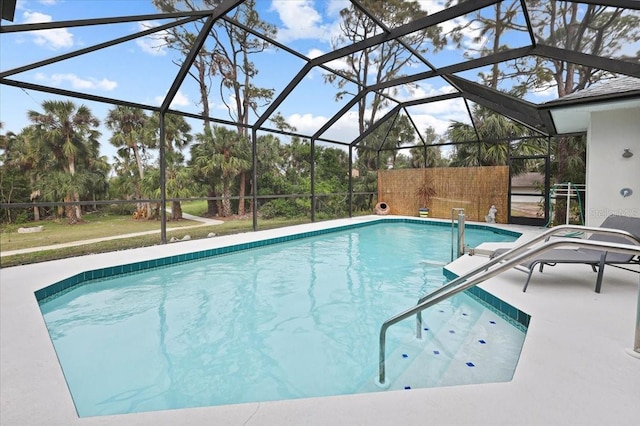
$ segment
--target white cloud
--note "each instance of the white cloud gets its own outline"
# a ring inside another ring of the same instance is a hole
[[[334,70],[341,71],[346,71],[350,69],[347,63],[346,57],[342,57],[326,63],[325,65]],[[311,59],[316,58],[325,54],[326,52],[316,48],[313,48],[307,52],[306,56]],[[312,79],[318,74],[325,75],[329,73],[323,69],[321,69],[316,67],[308,74],[307,78]]]
[[[52,29],[34,31],[29,32],[33,36],[35,44],[55,50],[72,47],[74,43],[73,38],[73,34],[66,29],[62,28]],[[24,23],[28,24],[37,23],[44,23],[52,21],[52,17],[43,13],[26,11],[23,14]]]
[[[443,134],[447,129],[453,120],[464,122],[469,122],[468,113],[462,97],[453,99],[427,103],[413,106],[406,108],[419,129],[421,133],[428,127],[433,127],[437,134]],[[402,101],[408,101],[416,99],[424,99],[454,92],[455,90],[450,85],[445,85],[438,87],[426,83],[422,83],[417,87],[413,88],[410,92],[406,91],[399,94],[398,99]]]
[[[311,48],[306,55],[309,59],[313,59],[318,57],[321,56],[327,52],[325,52],[317,48]]]
[[[460,98],[447,100],[412,106],[407,108],[418,129],[422,133],[429,127],[433,127],[437,134],[441,135],[445,133],[453,120],[468,123],[469,119],[464,101]],[[359,135],[357,111],[353,109],[340,118],[335,124],[320,137],[349,143]],[[312,135],[330,119],[322,115],[302,114],[295,113],[287,117],[287,122],[298,129],[298,133]],[[422,82],[418,87],[414,87],[411,91],[405,90],[398,94],[397,98],[402,101],[427,98],[449,93],[454,90],[448,85],[436,86]],[[378,112],[377,119],[383,117],[390,109],[392,105]],[[364,115],[369,116],[370,111],[366,111]]]
[[[190,105],[191,103],[187,96],[182,93],[179,89],[170,105],[170,107],[174,108],[180,106],[182,107]],[[166,97],[164,96],[155,96],[154,100],[157,105],[161,105]]]
[[[136,43],[144,52],[154,56],[163,56],[167,54],[166,43],[165,39],[167,35],[167,31],[160,31],[141,38],[136,39]],[[143,21],[138,23],[138,30],[141,31],[156,27],[160,24],[150,21]]]
[[[352,111],[346,114],[335,123],[325,133],[320,136],[323,138],[330,139],[347,143],[356,138],[358,134],[357,113]],[[311,136],[321,128],[330,118],[321,115],[305,114],[299,114],[295,113],[286,118],[288,123],[296,128],[298,133]]]
[[[58,87],[69,84],[73,89],[80,90],[86,90],[93,89],[103,91],[112,91],[118,86],[117,82],[105,78],[99,79],[90,77],[85,79],[81,78],[74,74],[69,73],[65,74],[53,74],[49,76],[42,73],[37,73],[35,77],[36,79]]]
[[[443,0],[438,1],[430,0],[417,0],[418,3],[423,11],[425,11],[430,15],[434,14],[443,10],[446,8],[445,1]]]
[[[443,101],[441,106],[435,109],[432,108],[438,103],[432,103],[428,105],[433,109],[428,112],[411,112],[411,116],[422,135],[428,127],[433,127],[437,135],[441,135],[445,134],[452,121],[457,121],[465,123],[470,123],[469,117],[465,110],[449,111],[445,110],[447,105],[454,106],[455,108],[455,102],[449,101]]]
[[[348,8],[351,4],[349,0],[333,0],[328,2],[323,0],[323,4],[325,15],[333,17],[338,19],[340,11],[345,8]]]
[[[322,24],[322,16],[313,8],[313,1],[309,0],[291,0],[287,1],[273,1],[270,9],[277,12],[283,24],[281,28],[279,28],[277,36],[278,41],[284,42],[299,39],[306,39],[311,38],[318,39],[322,39],[326,37],[326,29]]]
[[[39,0],[39,2],[45,5],[53,5],[57,3],[57,0]]]
[[[530,93],[533,97],[542,98],[542,100],[554,99],[558,97],[557,89],[557,85],[553,84],[545,87],[533,89]]]

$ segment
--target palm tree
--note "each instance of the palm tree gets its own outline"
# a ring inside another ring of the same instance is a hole
[[[91,198],[94,201],[106,198],[108,194],[109,180],[108,176],[112,166],[109,164],[107,156],[94,156],[90,162],[90,171],[88,184]],[[93,207],[97,211],[97,206],[95,203]]]
[[[32,110],[28,112],[28,119],[35,124],[37,137],[41,137],[57,162],[58,166],[68,175],[70,179],[65,179],[64,196],[64,202],[79,202],[84,182],[81,176],[76,174],[76,169],[79,164],[86,161],[89,156],[95,153],[100,133],[96,129],[99,125],[99,120],[93,116],[89,108],[84,105],[77,107],[72,101],[44,101],[42,105],[43,113]],[[76,223],[82,219],[81,207],[78,203],[75,207],[71,205],[65,206],[65,213],[69,223]]]
[[[522,139],[526,136],[530,136],[530,132],[525,128],[503,116],[481,107],[476,107],[473,112],[473,118],[476,128],[469,124],[455,121],[449,126],[448,135],[451,142],[467,142],[476,140],[480,142],[473,144],[462,144],[457,146],[450,165],[462,167],[485,166],[506,165],[508,161],[510,141],[518,141],[510,155],[529,155],[542,154],[544,145],[535,139]],[[520,170],[512,170],[513,175],[528,171],[525,167]],[[518,163],[525,166],[525,163]]]
[[[192,160],[194,168],[199,175],[204,176],[214,181],[217,179],[221,181],[223,199],[221,205],[221,215],[225,217],[231,216],[231,188],[233,180],[244,170],[248,168],[245,160],[241,158],[234,156],[234,147],[240,139],[240,135],[236,132],[220,126],[214,126],[212,132],[209,128],[205,128],[205,133],[196,135],[198,142],[192,149]]]
[[[373,170],[387,166],[395,169],[398,153],[398,149],[407,144],[411,145],[415,143],[416,135],[413,126],[407,116],[403,114],[397,114],[396,116],[387,118],[385,122],[378,125],[378,127],[360,142],[357,147],[357,153],[360,160],[368,169]],[[368,122],[367,127],[372,126]]]
[[[280,195],[295,192],[289,189],[290,185],[285,176],[285,166],[282,152],[284,152],[279,138],[272,134],[261,135],[257,139],[257,175],[258,179],[257,186],[260,195]],[[250,182],[249,194],[253,194],[253,178]],[[251,213],[255,207],[251,197],[249,206]]]
[[[47,165],[47,160],[49,157],[40,138],[35,137],[35,126],[27,126],[17,135],[12,133],[5,136],[5,165],[20,171],[20,172],[29,182],[30,199],[35,202],[41,195],[41,189],[38,185],[41,175],[49,168],[53,168],[56,166],[52,164]],[[34,205],[33,210],[33,215],[34,221],[40,221],[40,208]]]
[[[354,195],[353,202],[355,209],[362,211],[372,211],[375,204],[374,201],[375,194],[377,190],[377,181],[378,175],[376,171],[367,169],[362,162],[358,167],[359,172],[359,176],[353,178],[353,193],[369,193],[367,194],[362,194]]]
[[[181,152],[194,139],[190,133],[191,127],[182,116],[171,114],[167,114],[164,121],[165,147],[166,147],[165,160],[166,167],[165,172],[166,192],[172,198],[184,198],[192,196],[194,191],[194,186],[190,171],[184,168],[184,157]],[[155,135],[155,146],[159,143],[160,122],[159,113],[154,113],[148,122],[149,132]],[[175,199],[172,203],[172,209],[171,220],[178,220],[182,218],[181,202]],[[159,185],[159,179],[158,181],[157,191],[150,191],[160,196]]]
[[[0,135],[0,202],[7,203],[29,199],[29,192],[34,193],[33,186],[29,181],[33,173],[31,167],[23,167],[23,162],[30,166],[31,162],[26,160],[22,154],[23,148],[22,138],[14,133],[10,131],[5,134]],[[17,215],[17,210],[11,209],[2,209],[6,216],[6,220],[9,224]],[[34,213],[39,213],[39,209],[34,207]],[[2,124],[0,121],[0,128]]]
[[[245,200],[247,176],[251,171],[253,166],[252,161],[252,152],[251,145],[248,138],[245,136],[240,136],[232,149],[234,157],[240,160],[239,164],[241,168],[239,175],[239,189],[238,194],[239,198],[238,203],[238,215],[242,217],[245,213]],[[249,177],[248,181],[251,181],[251,177]]]
[[[138,199],[144,198],[142,196],[141,182],[144,180],[144,164],[143,155],[145,151],[149,146],[149,140],[148,129],[146,125],[148,118],[142,109],[119,105],[109,111],[105,124],[114,133],[110,139],[111,144],[118,148],[118,156],[125,158],[130,158],[132,153],[137,169],[137,178],[134,184],[134,197]],[[147,218],[151,217],[151,209],[147,202],[146,205],[139,204],[138,209],[140,210],[146,208]]]
[[[434,167],[445,166],[447,160],[443,160],[440,148],[439,146],[434,147],[428,146],[440,141],[441,137],[438,135],[433,127],[430,126],[425,129],[424,142],[427,146],[425,147],[414,147],[410,149],[411,161],[411,167],[414,168]]]
[[[166,177],[166,192],[170,198],[185,198],[193,196],[196,191],[197,185],[194,181],[190,167],[183,167],[180,162],[168,161],[165,171]],[[156,198],[160,198],[160,190],[159,186],[160,174],[159,168],[153,168],[148,170],[143,181],[143,187],[146,193],[152,194]],[[180,201],[172,201],[171,220],[178,220],[182,218],[182,210]]]

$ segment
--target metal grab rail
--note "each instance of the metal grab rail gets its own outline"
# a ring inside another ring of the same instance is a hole
[[[451,262],[464,254],[465,238],[465,217],[464,208],[452,208],[451,213]],[[457,245],[457,255],[458,256],[454,257],[454,231],[455,215],[456,211],[458,214],[458,222]]]
[[[489,270],[487,263],[456,279],[439,289],[426,296],[422,302],[415,306],[386,320],[381,327],[379,342],[379,385],[385,385],[385,355],[386,331],[390,326],[407,318],[449,297],[497,275],[535,256],[558,246],[575,246],[635,255],[640,255],[640,246],[625,244],[588,240],[580,240],[568,238],[560,238],[556,240],[548,241],[541,245],[533,248],[513,258],[510,251],[489,262],[493,265],[500,263],[496,268]],[[626,238],[640,243],[638,238],[625,231],[612,232],[609,228],[609,232],[618,234],[622,232],[629,235],[621,235]],[[607,228],[593,228],[601,231]],[[639,333],[636,329],[636,338]]]
[[[510,250],[482,265],[470,271],[464,276],[452,281],[445,285],[424,296],[418,300],[417,305],[419,305],[429,298],[434,297],[452,287],[463,278],[471,276],[488,269],[493,266],[530,249],[532,245],[542,241],[546,241],[554,235],[567,231],[577,231],[621,237],[627,239],[636,244],[640,245],[640,238],[627,231],[618,229],[595,227],[591,227],[576,225],[559,225],[542,233],[535,237],[514,247]],[[422,311],[417,311],[416,338],[422,338]]]

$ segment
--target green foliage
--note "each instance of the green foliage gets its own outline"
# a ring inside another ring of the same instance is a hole
[[[451,141],[461,143],[455,147],[454,153],[449,166],[458,167],[493,166],[507,165],[509,156],[517,156],[540,155],[546,154],[546,141],[538,139],[528,139],[532,135],[530,130],[519,124],[505,117],[483,107],[477,106],[473,109],[473,120],[475,126],[456,121],[449,126],[448,136]],[[512,174],[518,174],[529,171],[525,162],[520,162],[513,166]],[[476,143],[466,143],[462,142],[480,141]]]
[[[377,178],[378,176],[377,171],[372,171],[365,168],[358,168],[359,176],[353,178],[353,190],[354,194],[353,199],[353,205],[355,210],[371,212],[375,204],[377,188]]]
[[[271,200],[263,204],[260,208],[260,216],[265,219],[271,219],[279,217],[290,218],[301,217],[308,216],[310,204],[298,198],[284,199],[286,198],[279,198],[277,199]]]
[[[135,204],[126,204],[119,203],[115,204],[111,204],[102,209],[105,214],[117,216],[126,216],[131,217],[136,209]]]
[[[358,159],[359,165],[371,170],[376,170],[380,168],[396,168],[396,164],[398,153],[397,149],[405,145],[413,145],[416,140],[416,132],[411,122],[405,114],[396,114],[395,116],[389,117],[370,132],[367,136],[363,138],[357,146]],[[371,122],[366,124],[370,126]]]
[[[42,103],[43,112],[28,111],[27,115],[33,126],[26,131],[24,142],[30,145],[25,149],[33,154],[28,165],[24,163],[20,166],[28,168],[32,167],[31,159],[46,167],[46,174],[60,173],[56,192],[59,194],[56,201],[79,202],[95,194],[95,189],[101,185],[96,177],[105,169],[99,156],[99,139],[100,134],[97,130],[100,122],[85,105],[76,106],[72,101],[55,101],[49,100]],[[71,224],[82,220],[82,209],[79,205],[73,206],[68,205],[64,207],[66,217]]]
[[[190,164],[193,169],[193,176],[203,184],[209,186],[211,193],[220,193],[224,198],[221,203],[221,209],[220,213],[224,218],[232,215],[230,198],[233,194],[232,187],[234,181],[238,176],[251,168],[251,164],[246,155],[246,149],[247,141],[245,137],[234,131],[221,126],[213,126],[213,131],[206,127],[204,133],[196,135],[196,142],[191,149],[191,160]]]
[[[319,196],[317,197],[316,206],[316,218],[320,220],[325,220],[339,218],[347,216],[348,212],[348,194],[337,194],[339,195]]]
[[[28,212],[24,211],[19,211],[16,215],[14,222],[16,224],[24,224],[29,222],[33,219],[32,215]]]

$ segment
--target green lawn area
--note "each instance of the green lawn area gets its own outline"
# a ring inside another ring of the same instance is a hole
[[[34,247],[51,245],[89,239],[156,230],[160,232],[160,220],[135,220],[128,216],[123,216],[104,213],[84,214],[82,224],[69,225],[65,220],[46,220],[15,225],[3,225],[0,234],[0,247],[2,251],[8,251]],[[197,225],[196,221],[182,220],[177,222],[168,222],[167,229]],[[43,232],[23,233],[16,232],[21,227],[34,227],[43,226]]]
[[[206,216],[207,210],[207,200],[199,200],[197,201],[182,202],[182,208],[183,212],[193,215],[202,217]]]
[[[55,221],[51,220],[19,224],[3,225],[0,229],[0,250],[4,252],[26,248],[47,246],[61,243],[149,231],[157,232],[132,238],[123,238],[52,250],[40,250],[36,252],[7,256],[0,258],[0,267],[6,267],[84,255],[151,246],[160,244],[160,221],[133,220],[130,216],[121,216],[103,213],[85,214],[82,224],[70,225],[64,220]],[[185,229],[183,227],[199,225],[199,222],[185,220],[167,223],[167,241],[174,237],[181,239],[188,234],[192,239],[207,238],[211,232],[218,236],[253,231],[253,222],[251,218],[245,219],[229,219],[219,225],[208,225]],[[307,217],[293,219],[279,218],[258,220],[258,230],[288,226],[310,222]],[[183,212],[200,216],[206,211],[206,201],[198,201],[183,204]],[[45,229],[41,232],[21,234],[16,231],[20,227],[41,226]]]

